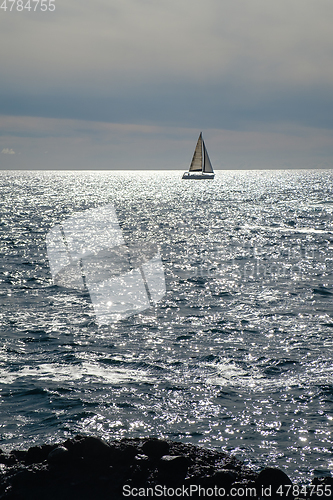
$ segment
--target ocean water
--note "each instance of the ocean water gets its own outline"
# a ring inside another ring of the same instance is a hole
[[[182,181],[180,172],[1,172],[0,180],[0,449],[22,449],[45,442],[56,442],[79,433],[98,435],[107,439],[126,437],[158,436],[231,452],[257,470],[265,466],[279,467],[293,479],[305,485],[315,475],[329,475],[333,467],[333,223],[333,171],[217,171],[215,181]],[[113,203],[125,241],[154,242],[159,246],[165,272],[166,294],[156,306],[112,324],[98,326],[89,294],[83,291],[55,286],[52,281],[46,246],[46,235],[51,228],[76,213]]]

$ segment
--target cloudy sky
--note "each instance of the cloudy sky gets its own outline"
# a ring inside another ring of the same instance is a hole
[[[48,8],[44,13],[36,1],[31,0],[31,9],[16,10],[19,4],[7,0],[7,10],[0,9],[0,168],[5,169],[187,169],[199,134],[202,129],[214,169],[252,168],[333,168],[333,0],[154,0],[50,0],[42,0]]]

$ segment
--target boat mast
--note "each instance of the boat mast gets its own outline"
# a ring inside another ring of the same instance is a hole
[[[202,141],[202,157],[203,155],[202,164],[202,175],[205,171],[205,147],[203,139]]]
[[[201,164],[201,173],[203,173],[204,169],[204,142],[202,138],[202,132],[200,132],[199,140],[200,138],[201,140],[201,157],[202,155]]]

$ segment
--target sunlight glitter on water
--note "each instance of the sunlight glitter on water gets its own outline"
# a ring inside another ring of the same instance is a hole
[[[329,451],[333,443],[330,431],[333,399],[332,378],[333,273],[332,222],[332,172],[217,172],[214,183],[181,183],[179,172],[116,172],[1,174],[1,251],[4,258],[0,278],[2,347],[0,351],[1,381],[1,448],[13,447],[60,438],[83,431],[111,438],[128,436],[157,435],[229,450],[256,466],[269,465],[284,468],[289,475],[301,481],[309,478],[313,469],[327,471],[331,466]],[[98,327],[89,297],[74,290],[53,286],[46,252],[45,237],[50,228],[63,222],[76,213],[113,203],[125,241],[152,241],[160,247],[168,293],[154,308],[115,324]]]

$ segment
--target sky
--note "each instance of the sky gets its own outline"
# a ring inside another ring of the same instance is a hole
[[[43,5],[33,0],[24,2],[5,0],[8,9],[0,8],[0,169],[90,170],[125,169],[188,170],[200,130],[202,132],[214,169],[333,168],[333,0],[129,0],[43,0]]]

